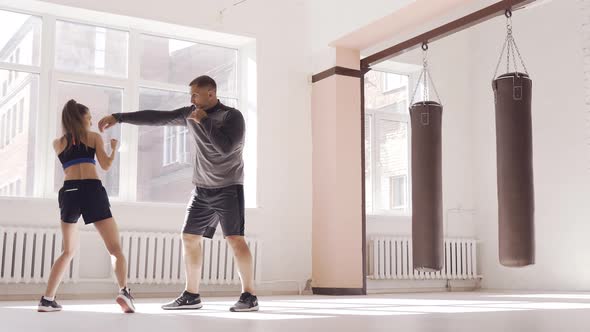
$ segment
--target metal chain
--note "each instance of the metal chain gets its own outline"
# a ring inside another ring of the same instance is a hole
[[[431,75],[429,71],[429,75],[428,76],[433,89],[438,100],[439,104],[443,105],[442,104],[442,101],[437,90]]]
[[[424,74],[424,70],[423,69],[420,73],[420,74],[411,99],[409,104],[410,106],[413,105],[415,98],[417,92],[419,87],[420,87],[420,83]]]
[[[515,73],[517,73],[519,72],[518,68],[518,64],[516,60],[515,42],[513,37],[512,36],[510,44],[512,51],[511,50],[513,62],[515,71]]]
[[[429,98],[429,90],[428,81],[427,79],[429,74],[428,69],[428,63],[427,59],[428,55],[428,49],[426,48],[423,53],[423,65],[424,75],[423,80],[424,78],[423,93],[423,101],[427,101]]]
[[[516,60],[516,56],[517,54],[521,63],[525,73],[528,75],[528,71],[518,47],[514,38],[513,32],[512,17],[512,12],[508,9],[505,14],[507,18],[506,27],[507,31],[507,35],[501,51],[499,59],[495,70],[493,80],[497,77],[499,67],[501,63],[504,52],[506,52],[506,62],[507,74],[510,70],[511,55],[515,71],[518,76],[518,63]]]
[[[429,87],[428,83],[430,82],[437,98],[440,104],[442,104],[440,97],[436,88],[430,72],[428,66],[428,48],[426,43],[422,46],[423,52],[423,68],[418,79],[409,105],[413,105],[419,87],[423,84],[424,93],[423,94],[423,102],[428,101],[429,97]]]
[[[506,59],[507,73],[510,72],[510,53],[512,48],[511,44],[512,42],[510,34],[508,37],[508,42],[506,55]]]
[[[513,39],[513,45],[519,58],[521,63],[523,67],[524,72],[528,75],[528,71],[526,67],[526,65],[519,50],[518,46],[514,40],[514,37]]]
[[[509,38],[507,37],[504,42],[502,50],[500,54],[500,55],[495,71],[494,76],[494,80],[497,75],[498,70],[500,66],[502,60],[502,56],[504,53],[506,49],[508,42]]]
[[[507,32],[508,45],[507,54],[507,73],[510,72],[510,52],[512,48],[511,46],[512,42],[512,21],[511,16],[507,16],[507,20],[506,24]]]

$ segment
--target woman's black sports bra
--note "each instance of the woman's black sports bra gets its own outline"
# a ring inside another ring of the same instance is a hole
[[[86,146],[83,142],[75,142],[68,148],[67,148],[58,155],[58,157],[64,169],[77,164],[84,163],[89,163],[96,164],[95,157],[96,150],[94,148]]]

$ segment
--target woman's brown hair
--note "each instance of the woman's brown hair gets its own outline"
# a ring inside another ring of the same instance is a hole
[[[64,106],[62,113],[62,127],[63,133],[66,138],[67,142],[66,150],[72,146],[78,144],[81,140],[86,138],[87,133],[84,124],[84,117],[89,111],[88,107],[82,104],[77,103],[75,100],[71,99]]]

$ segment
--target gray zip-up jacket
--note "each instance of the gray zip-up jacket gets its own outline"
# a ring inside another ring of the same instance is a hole
[[[121,123],[127,123],[137,125],[160,126],[187,126],[197,147],[193,175],[193,184],[198,187],[211,189],[243,184],[244,174],[243,150],[245,133],[245,122],[241,112],[218,102],[215,106],[205,112],[209,114],[199,123],[187,119],[196,106],[183,107],[172,111],[162,111],[148,110],[126,113],[119,113],[111,114]]]

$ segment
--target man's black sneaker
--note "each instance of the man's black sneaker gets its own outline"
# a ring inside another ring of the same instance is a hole
[[[167,310],[179,310],[194,309],[198,309],[202,308],[201,298],[199,294],[194,294],[184,291],[178,298],[171,302],[162,305],[162,309]]]
[[[134,313],[135,311],[135,307],[133,302],[134,298],[131,296],[130,291],[128,288],[124,288],[120,290],[119,294],[116,299],[116,302],[121,306],[122,310],[126,313]]]
[[[258,311],[259,309],[258,300],[257,302],[257,297],[251,294],[251,293],[246,292],[241,294],[240,298],[236,304],[230,308],[231,313],[232,312],[247,312]]]
[[[51,301],[47,300],[42,296],[38,305],[38,312],[51,312],[60,311],[62,310],[62,306],[58,304],[55,300]]]

